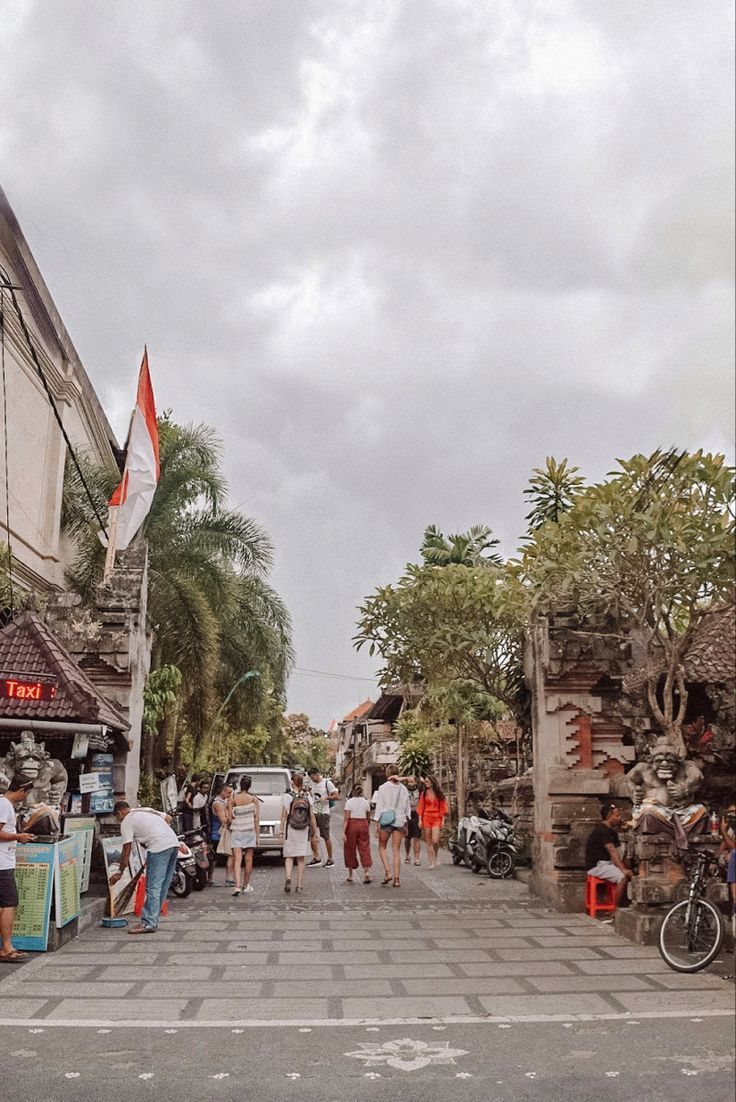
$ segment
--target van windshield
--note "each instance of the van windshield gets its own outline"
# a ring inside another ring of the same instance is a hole
[[[229,778],[236,792],[238,791],[240,776],[247,775],[252,776],[252,785],[250,791],[252,795],[259,796],[282,795],[288,790],[286,779],[283,773],[268,773],[239,774]]]

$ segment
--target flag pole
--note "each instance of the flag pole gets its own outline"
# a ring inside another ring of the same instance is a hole
[[[119,507],[108,508],[108,539],[104,570],[103,575],[103,584],[107,584],[111,576],[114,569],[116,548],[117,530],[119,513]]]

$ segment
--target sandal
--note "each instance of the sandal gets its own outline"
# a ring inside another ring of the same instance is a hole
[[[391,876],[386,876],[382,882],[382,885],[386,885],[390,883],[392,879]]]
[[[365,884],[369,884],[372,882],[370,877],[366,876],[365,878],[364,876],[363,883]]]
[[[400,879],[398,878],[394,878],[393,881],[393,887],[400,887]]]
[[[415,867],[421,867],[421,861],[417,860],[415,860],[414,863]]]
[[[29,954],[14,950],[7,954],[0,955],[0,963],[6,963],[13,964],[20,963],[28,959],[28,955]]]

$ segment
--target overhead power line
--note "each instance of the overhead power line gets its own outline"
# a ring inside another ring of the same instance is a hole
[[[71,441],[67,433],[44,371],[39,359],[16,295],[16,287],[11,281],[5,269],[0,265],[0,283],[9,293],[25,338],[31,357],[52,409],[68,450],[101,530],[107,532],[107,522],[102,519],[96,502],[88,485]]]
[[[376,679],[372,678],[340,674],[306,668],[293,667],[292,673],[299,673],[304,675],[351,681],[369,682],[376,686]]]

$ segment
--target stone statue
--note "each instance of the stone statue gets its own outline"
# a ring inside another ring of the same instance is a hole
[[[0,759],[0,791],[5,791],[14,775],[19,775],[33,784],[17,812],[22,827],[30,832],[59,833],[59,809],[68,784],[68,774],[62,763],[47,752],[43,742],[36,742],[31,731],[22,731],[20,742],[12,744],[4,759]],[[44,827],[43,831],[39,830],[40,825]]]
[[[661,737],[656,741],[651,749],[648,760],[637,763],[626,778],[634,805],[633,814],[634,829],[646,833],[657,833],[668,830],[679,836],[693,831],[696,825],[705,821],[706,808],[701,804],[692,801],[703,779],[703,774],[695,763],[681,756],[668,739]]]

